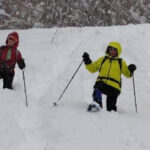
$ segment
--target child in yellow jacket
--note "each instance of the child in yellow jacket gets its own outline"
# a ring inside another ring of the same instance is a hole
[[[117,99],[118,97],[121,92],[121,74],[122,74],[128,78],[132,77],[133,74],[136,69],[136,67],[134,64],[130,64],[128,67],[124,60],[120,58],[119,57],[122,51],[122,49],[120,43],[113,41],[109,43],[107,48],[106,51],[106,55],[102,57],[100,57],[97,61],[93,62],[91,60],[88,53],[85,52],[82,57],[85,64],[87,70],[92,73],[99,71],[99,74],[96,82],[94,86],[93,97],[93,102],[88,107],[88,111],[98,111],[100,107],[101,108],[103,107],[102,104],[102,98],[101,94],[105,94],[107,96],[106,105],[108,111],[117,111],[117,105],[116,107]]]

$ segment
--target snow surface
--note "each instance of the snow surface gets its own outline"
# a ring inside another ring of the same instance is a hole
[[[98,150],[150,150],[150,103],[149,99],[150,95],[150,74],[149,70],[150,46],[150,24],[144,25],[131,25],[125,26],[103,27],[66,28],[17,30],[20,36],[20,42],[19,49],[24,57],[27,65],[25,72],[27,91],[29,105],[28,109],[25,105],[25,99],[22,73],[16,66],[16,75],[14,81],[14,91],[1,89],[0,96],[0,150]],[[135,112],[135,108],[132,78],[127,80],[124,76],[123,81],[122,93],[118,99],[118,112],[107,112],[105,108],[105,96],[103,96],[103,101],[104,109],[97,113],[90,113],[86,111],[87,105],[91,102],[93,86],[98,73],[92,74],[87,71],[83,64],[60,101],[57,107],[53,107],[53,102],[56,102],[82,60],[81,57],[84,51],[88,52],[93,61],[104,55],[108,43],[115,40],[122,44],[123,52],[121,56],[126,60],[127,64],[134,63],[138,66],[135,75],[135,79],[138,113]],[[0,30],[0,45],[4,44],[7,35],[11,30]],[[0,80],[1,88],[2,86],[2,80]]]

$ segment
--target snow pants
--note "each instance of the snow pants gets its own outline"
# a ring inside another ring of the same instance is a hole
[[[12,89],[12,85],[14,76],[14,74],[13,74],[9,72],[10,73],[5,73],[5,74],[1,72],[0,71],[0,76],[3,80],[3,88],[5,88]]]
[[[10,73],[8,74],[5,76],[4,75],[3,82],[3,88],[13,89],[12,88],[12,86],[14,75]]]
[[[97,102],[102,108],[102,97],[101,95],[102,93],[106,95],[107,96],[106,101],[106,105],[107,111],[117,111],[117,105],[116,107],[117,101],[117,99],[120,93],[121,92],[117,89],[109,85],[108,85],[101,81],[97,81],[94,86],[93,97],[93,101]]]

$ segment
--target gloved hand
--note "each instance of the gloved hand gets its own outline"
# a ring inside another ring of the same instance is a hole
[[[88,53],[86,52],[85,51],[82,57],[85,64],[87,65],[92,63],[92,60],[90,58]]]
[[[21,59],[19,63],[18,64],[18,65],[21,70],[25,68],[26,65],[25,64],[24,59]]]
[[[128,67],[128,68],[131,73],[132,76],[133,74],[136,69],[136,65],[132,64],[131,63]]]

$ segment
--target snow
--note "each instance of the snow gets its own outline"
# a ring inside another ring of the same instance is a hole
[[[149,128],[150,124],[150,103],[149,99],[150,95],[150,83],[149,61],[150,53],[149,49],[150,45],[150,24],[145,24],[141,25],[134,25],[107,27],[62,28],[17,30],[20,36],[19,49],[24,57],[26,62],[25,77],[29,106],[27,108],[25,104],[25,97],[22,73],[16,66],[16,74],[13,85],[14,89],[13,91],[1,89],[0,95],[1,99],[0,112],[0,150],[87,150],[97,149],[106,150],[150,150],[150,145],[149,141],[150,137],[150,132]],[[98,73],[93,74],[89,73],[82,65],[62,98],[59,102],[57,107],[53,107],[53,102],[57,101],[62,92],[66,86],[82,60],[82,55],[84,51],[88,52],[93,61],[104,55],[108,43],[115,40],[122,44],[123,50],[121,57],[125,59],[128,64],[133,63],[137,65],[137,70],[135,74],[135,79],[138,113],[135,112],[135,108],[132,79],[127,79],[123,76],[123,82],[122,93],[117,100],[118,112],[107,112],[105,108],[105,97],[103,94],[103,101],[104,109],[97,113],[88,113],[86,109],[92,98],[92,89]],[[4,44],[8,33],[12,31],[9,30],[0,30],[0,45]],[[1,79],[0,83],[2,87]]]

